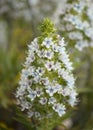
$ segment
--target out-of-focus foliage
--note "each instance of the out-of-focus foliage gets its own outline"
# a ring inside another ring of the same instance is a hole
[[[29,23],[28,25],[24,23],[23,23],[19,20],[20,21],[15,21],[12,30],[11,40],[6,49],[4,49],[0,48],[0,74],[3,76],[0,76],[0,95],[1,101],[0,103],[4,106],[5,106],[6,108],[7,104],[11,104],[13,99],[12,97],[14,97],[15,92],[14,90],[17,85],[17,84],[19,77],[19,71],[22,64],[21,63],[22,60],[24,56],[25,52],[25,48],[26,48],[28,43],[30,42],[31,36],[31,29]],[[8,95],[9,96],[11,100],[8,99]],[[29,28],[28,30],[26,29]]]

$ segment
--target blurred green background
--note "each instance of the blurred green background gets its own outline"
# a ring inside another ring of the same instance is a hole
[[[25,117],[18,109],[16,103],[15,95],[16,89],[18,86],[19,75],[22,68],[22,64],[25,58],[27,47],[27,46],[31,41],[33,38],[39,35],[39,30],[38,32],[37,27],[41,21],[44,17],[52,17],[55,10],[56,10],[59,0],[58,1],[54,0],[0,0],[0,130],[31,130],[30,124],[30,120]],[[82,53],[76,52],[74,56],[73,54],[71,59],[75,59],[75,55],[78,55],[76,56],[80,58],[80,61],[78,65],[74,60],[74,64],[76,67],[74,73],[77,79],[76,82],[77,90],[79,93],[79,101],[80,101],[76,107],[70,111],[62,121],[62,122],[66,127],[69,130],[93,130],[93,76],[93,50],[92,48],[88,48],[85,52],[80,52]]]

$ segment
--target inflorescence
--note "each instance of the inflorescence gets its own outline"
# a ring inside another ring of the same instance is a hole
[[[16,93],[17,103],[21,106],[21,110],[24,111],[24,109],[27,113],[28,117],[32,117],[33,115],[36,119],[37,118],[49,117],[49,115],[56,114],[60,116],[61,117],[65,114],[67,109],[71,106],[73,107],[76,104],[77,100],[77,94],[75,84],[75,79],[72,72],[73,68],[72,63],[69,58],[69,56],[66,50],[66,45],[63,37],[61,37],[55,33],[51,33],[47,36],[43,35],[40,37],[35,38],[28,47],[28,51],[25,63],[21,73],[20,81],[19,82],[19,86]]]

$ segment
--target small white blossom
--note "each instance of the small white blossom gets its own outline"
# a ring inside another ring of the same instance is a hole
[[[93,41],[93,27],[89,27],[85,29],[85,33],[90,39],[91,37]]]
[[[54,55],[54,54],[51,50],[47,50],[46,49],[45,54],[44,56],[49,59],[52,59]]]
[[[73,31],[75,32],[70,32],[68,35],[70,39],[75,40],[79,40],[83,39],[83,37],[82,33],[81,33],[77,31]]]
[[[65,106],[62,104],[56,103],[58,104],[54,104],[53,109],[57,112],[60,117],[64,115],[65,114],[65,110],[66,110]]]
[[[63,88],[62,89],[62,85],[56,83],[55,86],[55,91],[59,93],[60,94]]]
[[[36,84],[41,82],[41,77],[38,75],[33,78],[34,83],[36,83]]]
[[[54,66],[54,62],[52,61],[47,61],[45,64],[45,66],[49,72],[50,71],[53,70]]]
[[[49,100],[48,104],[53,104],[57,101],[56,100],[54,97],[50,97],[52,98],[49,98]]]
[[[74,6],[74,10],[75,10],[80,13],[82,13],[80,12],[84,9],[84,5],[83,1],[78,2],[80,3],[75,3]]]
[[[70,97],[70,100],[69,98],[68,102],[72,107],[76,105],[77,104],[77,100],[76,97]]]
[[[35,67],[33,66],[29,66],[28,71],[30,76],[32,76],[33,75],[35,71]]]
[[[62,64],[65,64],[66,68],[70,71],[74,70],[73,69],[72,62],[70,62],[69,57],[69,56],[65,50],[64,48],[60,49],[61,56],[60,54],[59,59],[60,60],[64,63]]]
[[[62,90],[62,95],[65,96],[69,96],[71,91],[71,90],[68,86],[66,87]]]
[[[40,104],[45,105],[47,102],[47,98],[41,98],[40,100]]]
[[[38,68],[36,71],[41,77],[44,73],[45,72],[43,68],[39,67]]]
[[[54,45],[53,43],[52,48],[54,52],[58,52],[59,50],[59,46],[55,44]]]
[[[41,116],[39,112],[35,112],[35,117],[37,118]]]
[[[45,86],[49,85],[49,80],[47,76],[46,78],[42,78],[42,82]]]
[[[53,43],[52,38],[45,38],[42,44],[44,46],[47,48],[51,48],[50,47]]]
[[[62,38],[61,39],[58,43],[58,45],[60,45],[62,47],[66,46],[64,39],[64,37]]]
[[[28,69],[23,69],[22,72],[22,76],[27,77],[29,76],[29,72]]]
[[[57,70],[61,68],[61,63],[60,62],[56,62],[54,66],[54,70]]]
[[[36,91],[31,90],[28,96],[26,97],[30,98],[31,102],[32,101],[36,98]]]
[[[35,37],[34,41],[32,41],[30,45],[28,45],[30,52],[32,52],[36,51],[37,52],[39,48],[38,41],[37,37],[36,39]]]
[[[36,88],[36,93],[37,97],[40,97],[43,93],[42,89],[40,88]]]
[[[56,92],[55,86],[47,86],[46,91],[50,96],[53,96],[54,92],[55,94]]]
[[[41,49],[43,50],[38,50],[37,54],[40,58],[44,57],[44,54],[45,50]]]
[[[61,104],[58,109],[58,111],[57,111],[60,117],[61,117],[66,113],[65,110],[66,110],[64,105]]]
[[[22,98],[21,97],[18,101],[18,103],[22,103],[20,104],[21,106],[21,111],[24,111],[25,109],[28,110],[33,106],[28,102],[26,102],[26,100]]]
[[[84,48],[89,46],[87,41],[81,40],[83,41],[77,41],[77,44],[74,46],[80,51],[82,51]]]

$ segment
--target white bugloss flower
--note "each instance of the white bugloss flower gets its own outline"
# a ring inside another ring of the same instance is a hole
[[[52,59],[54,54],[53,51],[49,50],[46,50],[45,53],[45,57],[49,59]]]
[[[49,72],[50,71],[54,68],[54,62],[52,61],[47,61],[45,64],[45,66]]]
[[[31,91],[28,96],[28,99],[29,97],[32,102],[35,98],[36,96],[36,91]]]
[[[44,105],[47,103],[47,98],[41,98],[40,101],[41,104]]]
[[[51,96],[53,96],[54,93],[56,93],[56,90],[54,86],[47,86],[46,92]]]
[[[51,48],[50,47],[53,43],[52,38],[45,38],[42,44],[44,46],[47,48]]]

